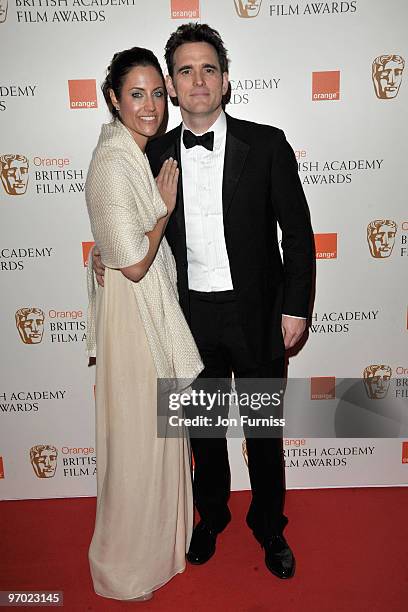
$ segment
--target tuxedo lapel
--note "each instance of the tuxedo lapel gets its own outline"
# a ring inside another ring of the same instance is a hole
[[[225,152],[223,176],[223,185],[222,189],[224,218],[226,217],[239,181],[250,147],[235,135],[234,124],[234,120],[227,115],[227,131]]]

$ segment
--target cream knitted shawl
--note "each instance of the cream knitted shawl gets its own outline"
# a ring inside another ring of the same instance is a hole
[[[109,124],[103,125],[97,146],[93,154],[86,181],[85,192],[92,232],[105,266],[112,268],[128,267],[142,260],[148,252],[149,240],[145,233],[152,230],[159,219],[166,214],[167,210],[158,190],[148,162],[128,130],[118,119]],[[203,367],[199,354],[178,302],[175,262],[167,242],[164,237],[155,258],[146,275],[137,283],[130,281],[141,317],[159,378],[170,378],[185,379],[184,386],[196,378]],[[97,356],[95,331],[96,301],[96,281],[92,266],[92,253],[88,262],[88,290],[89,300],[87,342],[88,355]]]

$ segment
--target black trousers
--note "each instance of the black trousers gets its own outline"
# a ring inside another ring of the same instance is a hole
[[[205,386],[205,381],[200,379],[222,379],[220,386],[225,385],[225,380],[231,382],[232,371],[235,378],[283,378],[285,371],[284,357],[277,359],[266,365],[255,364],[249,352],[239,319],[233,291],[210,293],[190,291],[191,330],[201,355],[205,367],[194,387]],[[248,437],[246,441],[248,460],[248,467],[252,493],[252,498],[246,521],[259,541],[271,535],[282,532],[288,520],[283,513],[285,491],[285,477],[282,438],[252,438]],[[230,470],[226,438],[192,438],[191,443],[195,464],[194,482],[193,486],[194,502],[202,520],[218,532],[223,530],[231,518],[228,503],[230,492]]]

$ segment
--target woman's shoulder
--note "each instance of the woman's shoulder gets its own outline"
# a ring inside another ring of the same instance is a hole
[[[93,152],[87,176],[88,181],[100,177],[106,180],[123,175],[124,160],[120,152],[98,144]]]
[[[89,171],[92,172],[114,173],[125,174],[135,170],[135,162],[133,153],[125,143],[119,139],[102,139],[100,138],[92,154]]]
[[[117,161],[118,164],[122,163],[130,156],[138,156],[137,146],[128,130],[117,120],[107,124],[103,124],[101,130],[97,145],[94,151],[93,157],[99,161],[113,163]]]

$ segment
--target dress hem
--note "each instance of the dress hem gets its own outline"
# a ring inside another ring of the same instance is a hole
[[[110,595],[100,592],[95,589],[95,593],[99,596],[107,598],[112,599],[123,601],[127,601],[135,599],[151,593],[156,590],[160,588],[170,581],[173,578],[177,575],[183,573],[186,568],[186,564],[182,568],[177,570],[173,573],[167,578],[163,581],[156,585],[143,591],[125,598],[120,596]]]

